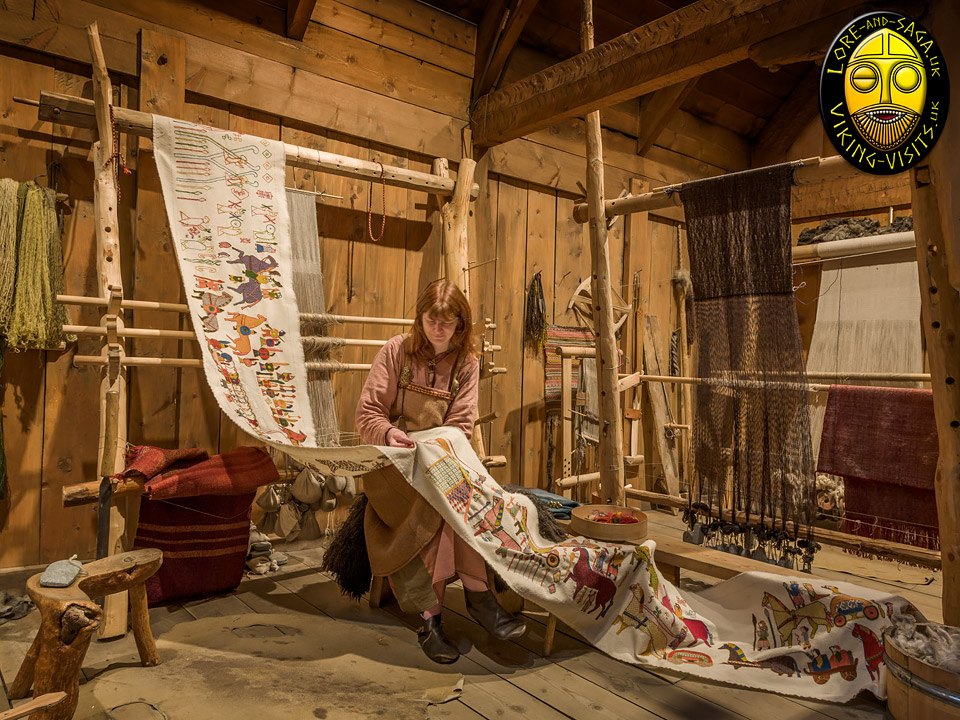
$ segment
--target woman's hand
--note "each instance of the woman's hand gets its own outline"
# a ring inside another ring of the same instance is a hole
[[[391,447],[412,448],[416,445],[403,431],[395,427],[391,427],[386,436],[387,445]]]

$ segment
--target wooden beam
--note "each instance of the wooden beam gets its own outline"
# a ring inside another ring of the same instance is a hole
[[[951,261],[960,258],[960,220],[956,217],[957,205],[956,193],[960,176],[955,160],[956,152],[953,142],[960,132],[960,116],[955,113],[946,117],[944,132],[923,165],[910,171],[920,290],[922,327],[929,361],[939,445],[938,470],[935,483],[940,530],[940,544],[943,561],[943,581],[942,604],[945,624],[960,625],[960,381],[960,293],[957,288],[960,278],[952,275]],[[959,62],[957,49],[942,39],[954,36],[960,29],[955,3],[941,0],[932,5],[931,13],[924,21],[928,29],[934,29],[940,39],[945,62]]]
[[[795,88],[765,125],[755,140],[753,155],[753,167],[760,167],[787,160],[786,153],[809,123],[819,118],[818,94],[819,90],[820,68],[814,65],[809,68]]]
[[[304,37],[317,1],[318,0],[287,0],[286,25],[286,31],[287,37],[300,41],[302,41]]]
[[[676,112],[695,87],[697,80],[694,78],[668,87],[646,96],[640,99],[637,144],[637,154],[644,157]]]
[[[848,22],[865,13],[887,9],[896,11],[911,17],[920,17],[926,4],[923,0],[900,0],[899,2],[877,3],[867,3],[838,12],[798,27],[786,31],[751,46],[748,51],[748,57],[761,67],[775,72],[784,66],[800,62],[814,61],[818,63],[822,62],[828,48],[838,33]]]
[[[315,170],[334,175],[352,177],[373,181],[382,181],[387,185],[423,191],[440,195],[453,195],[457,183],[452,179],[408,169],[390,166],[285,143],[286,162],[289,166]],[[90,127],[94,125],[93,102],[84,98],[43,91],[41,95],[39,117],[53,119],[60,123],[80,127]],[[115,124],[120,131],[143,137],[152,137],[153,121],[151,114],[118,107],[114,111]],[[470,187],[470,197],[475,198],[479,193],[479,186],[474,182]]]
[[[601,501],[620,505],[624,503],[624,479],[620,395],[617,388],[619,367],[614,326],[609,250],[604,203],[604,191],[603,158],[599,110],[594,110],[586,116],[586,148],[587,162],[586,179],[589,215],[588,220],[591,254],[594,305],[593,310],[594,323],[598,331],[596,342],[597,370],[600,396],[599,401],[600,428],[599,459]],[[594,36],[592,0],[582,0],[581,49],[586,52],[594,47]]]
[[[563,61],[532,76],[479,98],[472,119],[475,141],[480,147],[492,146],[552,125],[564,118],[582,116],[588,112],[673,85],[747,58],[750,46],[833,11],[856,5],[856,0],[701,0],[570,59]]]
[[[524,27],[535,9],[538,0],[498,0],[487,5],[478,30],[478,41],[471,98],[475,99],[484,94],[497,85],[510,54],[517,42]]]

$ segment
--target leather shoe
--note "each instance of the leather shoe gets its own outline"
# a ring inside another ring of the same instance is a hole
[[[459,650],[445,637],[440,615],[435,615],[424,621],[424,625],[418,633],[418,642],[428,658],[437,663],[448,664],[456,662],[460,655]]]
[[[505,640],[517,638],[523,635],[526,629],[525,623],[515,616],[510,614],[500,607],[491,591],[487,590],[480,592],[465,591],[466,607],[470,615],[493,636]]]

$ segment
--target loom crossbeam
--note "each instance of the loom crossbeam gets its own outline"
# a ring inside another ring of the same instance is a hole
[[[391,186],[422,191],[442,196],[453,196],[457,184],[454,179],[408,169],[390,166],[285,143],[286,161],[289,166],[318,171],[333,175],[358,178],[370,181],[381,181]],[[74,96],[44,91],[40,98],[38,115],[40,119],[74,127],[87,128],[97,127],[93,101]],[[119,107],[114,107],[114,122],[120,131],[140,137],[153,137],[153,120],[150,114]],[[479,185],[472,183],[469,196],[475,199],[479,194]]]

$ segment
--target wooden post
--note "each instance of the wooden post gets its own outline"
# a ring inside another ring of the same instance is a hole
[[[600,393],[600,491],[602,501],[622,505],[624,501],[624,481],[621,413],[618,386],[618,366],[612,304],[612,295],[604,198],[604,171],[599,110],[586,114],[586,147],[587,165],[586,178],[589,212],[589,230],[591,250],[595,326],[598,330],[597,341],[598,377]],[[586,52],[594,47],[592,0],[582,0],[581,51]]]
[[[477,163],[472,158],[472,140],[469,128],[465,128],[462,145],[462,157],[459,164],[457,179],[452,198],[442,206],[444,269],[446,279],[458,285],[470,302],[469,245],[468,231],[469,207]]]
[[[951,220],[942,216],[935,185],[940,180],[926,165],[911,170],[911,187],[914,223],[916,237],[923,329],[929,361],[934,400],[934,409],[939,438],[939,461],[935,487],[939,519],[943,575],[942,601],[944,622],[950,625],[960,625],[960,385],[957,381],[960,377],[960,294],[950,285],[946,250],[951,245],[956,247],[960,238],[946,236],[943,226]],[[934,151],[941,150],[942,140]]]
[[[112,299],[104,318],[108,333],[103,352],[108,359],[101,385],[100,439],[98,466],[103,471],[112,467],[112,473],[122,469],[123,454],[126,444],[126,382],[123,366],[123,349],[115,331],[123,327],[122,310],[122,288],[118,218],[118,191],[114,163],[119,161],[114,155],[115,150],[111,118],[112,88],[107,72],[96,22],[86,27],[93,66],[93,90],[99,140],[93,144],[95,177],[94,186],[95,231],[98,249],[98,276],[101,297]],[[127,596],[125,592],[105,597],[103,622],[99,625],[99,638],[109,638],[125,634],[127,626]],[[126,509],[113,504],[110,509],[108,555],[122,551],[126,526]],[[120,416],[115,420],[109,416],[108,408],[116,406]],[[106,437],[107,425],[118,428],[115,437]],[[108,395],[116,395],[115,401],[107,402]]]

